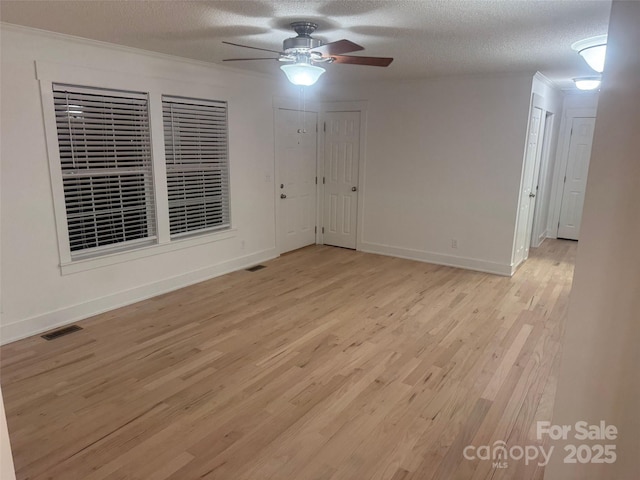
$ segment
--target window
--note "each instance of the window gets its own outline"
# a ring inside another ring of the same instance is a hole
[[[54,105],[71,257],[76,259],[153,243],[156,237],[156,229],[149,125],[148,102],[146,94],[53,84]]]
[[[58,227],[61,268],[64,273],[71,273],[160,253],[230,238],[234,235],[230,220],[228,133],[228,102],[162,95],[158,90],[141,91],[144,83],[131,83],[132,89],[116,89],[72,85],[64,81],[41,84],[45,108],[45,126],[51,151],[60,154],[50,156],[57,218],[65,220]],[[167,191],[156,192],[159,184]],[[162,111],[163,117],[151,115]]]
[[[201,100],[163,96],[163,113],[170,228],[171,239],[199,232],[218,230],[230,227],[228,150],[227,102]]]

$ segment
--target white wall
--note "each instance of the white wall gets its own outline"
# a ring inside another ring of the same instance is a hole
[[[364,199],[363,223],[359,236],[359,249],[504,274],[511,273],[511,255],[533,75],[502,75],[481,77],[456,77],[399,82],[382,82],[356,86],[342,85],[336,100],[367,100],[368,104],[364,182],[360,189]],[[452,238],[457,240],[458,248],[452,249]]]
[[[640,478],[640,372],[640,252],[639,248],[640,226],[638,187],[640,183],[640,73],[640,3],[613,1],[610,21],[607,60],[599,103],[573,287],[570,302],[553,419],[553,423],[571,425],[580,420],[595,424],[602,420],[618,427],[619,435],[615,441],[597,441],[588,443],[616,444],[617,460],[614,464],[564,464],[563,443],[584,443],[578,441],[557,443],[552,463],[546,470],[545,480],[634,480]]]
[[[2,342],[9,341],[194,282],[275,256],[273,115],[272,100],[276,84],[265,78],[194,62],[14,27],[2,25],[1,54],[2,65],[0,89],[2,103],[1,156],[1,265],[2,303],[1,330]],[[230,136],[232,219],[235,235],[228,239],[83,272],[61,275],[40,95],[34,61],[77,66],[95,70],[96,81],[103,81],[115,72],[143,81],[148,80],[189,96],[190,91],[209,92],[214,100],[222,94],[233,98],[230,108]]]

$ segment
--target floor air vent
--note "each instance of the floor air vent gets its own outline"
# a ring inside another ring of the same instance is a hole
[[[66,335],[73,333],[77,331],[82,330],[82,328],[76,325],[65,327],[40,336],[46,340],[53,340]]]
[[[255,272],[262,269],[267,268],[263,265],[258,265],[245,269],[250,272]]]

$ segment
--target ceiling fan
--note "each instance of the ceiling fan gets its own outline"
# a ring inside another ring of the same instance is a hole
[[[291,83],[306,86],[313,85],[326,70],[315,64],[334,63],[386,67],[392,62],[394,58],[384,57],[369,57],[345,55],[343,54],[364,50],[364,47],[345,39],[323,44],[321,40],[312,37],[311,34],[319,27],[315,22],[299,21],[289,24],[298,36],[283,40],[283,52],[222,41],[226,44],[246,48],[279,54],[277,57],[241,58],[226,59],[222,61],[276,60],[287,64],[280,67],[284,72]]]

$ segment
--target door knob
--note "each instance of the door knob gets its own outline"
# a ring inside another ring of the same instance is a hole
[[[280,195],[281,200],[282,199],[286,199],[287,198],[286,193],[285,195],[284,193]]]
[[[536,195],[534,193],[530,193],[529,196],[530,198],[534,198]]]
[[[354,185],[351,189],[352,192],[356,192],[357,191],[357,187],[355,186]]]

